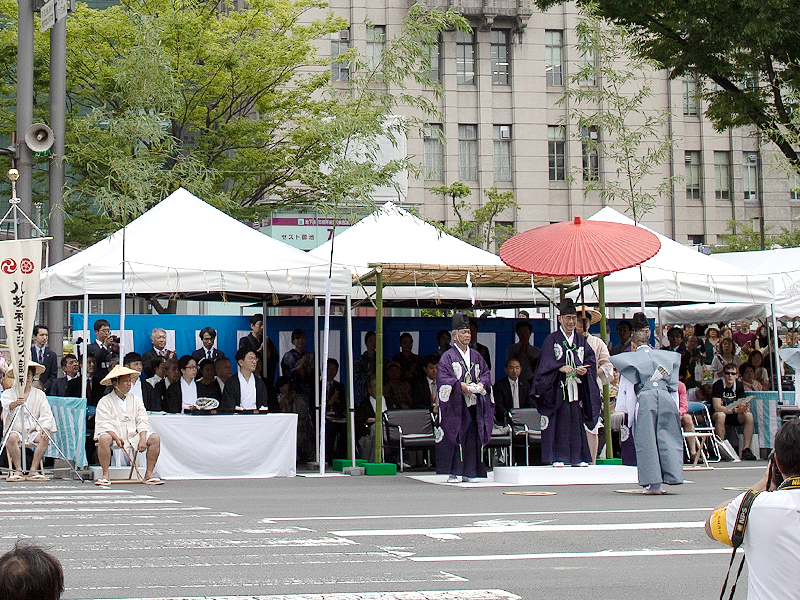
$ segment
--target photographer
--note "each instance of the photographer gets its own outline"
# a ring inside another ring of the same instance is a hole
[[[800,569],[800,508],[800,420],[794,419],[786,423],[776,432],[773,454],[766,472],[760,481],[753,486],[752,490],[771,493],[761,493],[753,500],[744,532],[743,547],[748,563],[748,598],[791,598],[796,592],[797,574]],[[718,506],[706,522],[705,529],[708,536],[728,545],[732,545],[731,539],[744,495],[742,494]]]

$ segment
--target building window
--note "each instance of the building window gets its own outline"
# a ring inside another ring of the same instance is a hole
[[[790,200],[795,201],[800,200],[800,178],[797,174],[793,174],[789,176],[790,194]]]
[[[714,151],[715,199],[730,199],[730,153],[726,151]]]
[[[336,63],[336,58],[340,55],[348,51],[350,47],[350,30],[346,29],[334,34],[337,37],[331,41],[331,57],[333,61],[331,65],[331,79],[334,81],[349,81],[349,62]]]
[[[386,39],[386,26],[372,26],[367,28],[366,35],[366,56],[369,70],[371,71],[377,68],[381,61]]]
[[[757,171],[758,167],[758,152],[743,152],[743,188],[745,200],[758,200],[758,175]]]
[[[475,46],[474,35],[472,32],[466,33],[457,30],[456,35],[456,63],[457,83],[462,84],[475,84]]]
[[[563,126],[548,126],[548,148],[549,170],[549,181],[565,181],[565,132]]]
[[[508,30],[491,30],[491,51],[492,83],[495,85],[509,85],[510,81],[509,42],[510,35]]]
[[[693,235],[688,235],[688,241],[689,245],[696,246],[701,246],[705,244],[705,236],[701,234],[695,234]]]
[[[442,124],[432,123],[424,126],[424,178],[427,180],[442,180],[443,176],[443,161]]]
[[[494,180],[497,182],[511,182],[511,125],[493,125],[493,132],[494,170]]]
[[[696,116],[698,113],[697,90],[696,81],[683,81],[683,114],[686,116]]]
[[[441,40],[438,40],[435,44],[427,45],[425,48],[428,60],[428,73],[431,79],[437,82],[441,81]]]
[[[477,130],[477,125],[459,125],[459,178],[463,181],[475,181],[478,177],[478,153]]]
[[[545,30],[545,48],[546,84],[549,86],[559,86],[563,85],[563,32],[560,30]]]
[[[596,82],[597,66],[595,53],[592,48],[585,48],[581,53],[579,61],[579,85],[586,87],[593,87],[597,85]]]
[[[595,182],[599,180],[599,135],[596,127],[583,127],[581,133],[582,139],[583,181]]]
[[[685,151],[685,173],[686,195],[686,199],[695,199],[697,200],[701,198],[701,176],[700,151]]]

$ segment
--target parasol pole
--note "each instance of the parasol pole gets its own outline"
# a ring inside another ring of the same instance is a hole
[[[382,266],[378,265],[376,269],[376,356],[375,361],[376,369],[376,397],[375,420],[375,442],[374,447],[375,451],[374,460],[375,463],[382,463],[383,426],[382,422],[384,406],[383,405],[383,289]]]
[[[606,454],[606,459],[612,459],[613,455],[610,406],[610,389],[608,384],[603,384],[603,415],[605,436]],[[605,304],[604,275],[599,275],[598,280],[598,293],[599,309],[601,314],[600,327],[600,332],[603,343],[606,343],[607,335],[607,322]]]

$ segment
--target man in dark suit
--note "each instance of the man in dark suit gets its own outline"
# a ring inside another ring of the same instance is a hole
[[[471,339],[470,348],[474,349],[479,353],[486,363],[491,372],[492,367],[491,356],[488,347],[477,342],[478,326],[477,320],[473,318],[469,318],[469,327],[471,334]]]
[[[52,385],[58,375],[58,359],[56,353],[51,350],[46,346],[49,338],[49,331],[46,325],[40,324],[35,326],[33,331],[34,339],[31,349],[31,359],[45,367],[44,372],[38,377],[46,394],[50,394]]]
[[[204,327],[199,333],[199,337],[202,343],[202,347],[194,351],[191,355],[197,363],[206,358],[214,360],[221,358],[225,358],[225,354],[213,346],[217,336],[216,330],[210,327]]]
[[[154,387],[157,398],[155,401],[159,403],[162,407],[165,405],[167,390],[170,385],[177,385],[180,378],[180,371],[177,358],[171,358],[166,361],[166,370],[165,377],[158,382]]]
[[[530,383],[520,377],[522,371],[520,363],[516,358],[508,358],[505,369],[507,377],[499,379],[493,386],[493,391],[495,403],[495,421],[500,424],[506,424],[508,412],[516,408],[533,407],[530,397]]]
[[[275,376],[279,361],[278,352],[273,342],[269,337],[264,335],[263,320],[263,314],[254,314],[250,319],[251,333],[239,341],[239,349],[245,348],[254,352],[256,356],[263,357],[263,350],[262,346],[265,338],[267,346],[267,364],[266,379],[274,388]]]
[[[438,390],[436,380],[438,369],[438,363],[440,358],[438,354],[432,354],[425,356],[422,360],[424,377],[414,382],[411,392],[413,408],[426,408],[435,414],[438,413]]]
[[[177,358],[176,352],[166,348],[167,338],[166,330],[162,328],[154,328],[151,333],[152,348],[142,355],[143,370],[146,378],[154,377],[155,371],[152,365],[153,359],[157,356],[162,356],[167,360],[173,358]]]
[[[110,325],[108,321],[104,319],[99,319],[94,323],[95,341],[87,346],[87,354],[94,357],[95,361],[95,369],[92,376],[94,380],[93,385],[98,389],[106,387],[100,384],[101,380],[105,378],[109,370],[110,352],[108,346],[111,342],[110,337]]]
[[[240,347],[235,356],[238,366],[238,373],[230,377],[225,383],[220,409],[231,411],[240,406],[244,409],[266,409],[268,405],[268,394],[266,386],[261,377],[255,375],[254,372],[257,367],[257,356],[251,349]]]
[[[74,354],[65,354],[60,363],[64,376],[54,380],[51,388],[50,395],[60,397],[80,397],[80,385],[75,390],[75,385],[70,386],[69,383],[74,380],[80,381],[78,360]]]

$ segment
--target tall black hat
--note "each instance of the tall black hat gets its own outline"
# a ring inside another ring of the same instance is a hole
[[[644,313],[642,312],[638,312],[633,315],[632,320],[632,328],[634,331],[649,328],[649,323]]]
[[[561,316],[568,315],[577,315],[577,311],[574,302],[571,298],[566,298],[562,300],[559,308]]]
[[[464,313],[460,312],[455,312],[452,317],[452,330],[456,331],[470,328],[470,324],[468,316]]]

